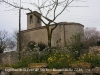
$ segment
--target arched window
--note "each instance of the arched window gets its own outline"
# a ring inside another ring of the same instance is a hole
[[[30,15],[30,24],[33,23],[33,17],[34,16]]]

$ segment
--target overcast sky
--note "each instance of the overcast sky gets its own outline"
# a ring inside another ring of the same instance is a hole
[[[81,0],[83,1],[87,1],[85,2],[74,2],[70,5],[79,6],[89,6],[87,7],[70,7],[66,9],[68,10],[66,10],[60,15],[56,21],[59,22],[64,22],[62,21],[66,22],[64,21],[69,22],[75,22],[80,23],[84,25],[84,27],[96,27],[99,31],[100,29],[100,0]],[[6,30],[10,32],[12,32],[15,30],[13,29],[18,29],[19,21],[19,14],[18,9],[14,9],[12,12],[12,7],[7,7],[9,6],[1,3],[0,6],[0,30]],[[27,30],[27,18],[26,13],[30,12],[28,11],[22,11],[22,16],[21,23],[22,27],[21,28],[25,30],[26,28]],[[26,5],[24,6],[27,7],[29,6],[25,4],[22,6]],[[7,0],[10,1],[14,1],[12,0]],[[21,0],[24,1],[28,1],[26,0]],[[33,7],[29,7],[32,8],[35,10]],[[19,0],[15,0],[15,2],[17,1]]]

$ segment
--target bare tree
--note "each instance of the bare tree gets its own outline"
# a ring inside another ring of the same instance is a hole
[[[84,33],[83,42],[85,48],[88,48],[89,46],[93,46],[97,45],[97,41],[100,41],[100,31],[99,31],[95,28],[91,27],[91,28],[88,27],[84,29]]]
[[[74,1],[76,1],[74,0],[38,0],[38,1],[37,5],[36,3],[32,3],[30,0],[30,3],[27,3],[34,6],[35,8],[36,6],[37,11],[41,14],[42,18],[40,18],[36,13],[32,13],[43,22],[46,27],[47,31],[48,41],[48,45],[51,50],[51,42],[52,34],[55,28],[57,27],[58,23],[55,22],[55,21],[58,17],[58,16],[62,14],[67,7]],[[26,10],[30,10],[28,11],[33,12],[32,9],[28,8],[24,8],[23,6],[20,7],[20,5],[19,7],[17,3],[13,3],[13,4],[8,2],[8,0],[6,1],[7,0],[2,0],[2,2],[3,2],[10,5],[11,6],[15,7],[16,8],[22,8],[20,9]],[[52,24],[56,25],[52,28],[50,28],[51,23]],[[63,9],[59,10],[59,8],[60,7]],[[52,17],[50,17],[51,15],[52,13]],[[44,12],[45,10],[45,14]],[[79,0],[76,0],[77,1]],[[60,11],[57,11],[58,10]]]
[[[0,29],[0,53],[4,53],[3,52],[6,48],[10,48],[11,49],[15,47],[15,43],[12,39],[11,41],[12,37],[11,39],[7,31],[3,30],[5,31],[1,31]]]

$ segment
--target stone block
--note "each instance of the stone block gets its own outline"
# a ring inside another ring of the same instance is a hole
[[[32,63],[27,66],[30,68],[43,68],[47,67],[47,63]]]
[[[76,73],[74,72],[65,72],[67,71],[63,72],[63,75],[76,75]]]

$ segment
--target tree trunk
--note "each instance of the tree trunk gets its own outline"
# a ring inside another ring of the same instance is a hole
[[[51,25],[46,25],[47,32],[48,38],[48,44],[50,51],[50,53],[52,53],[51,46],[51,42],[53,30],[57,27],[58,23],[57,25],[56,23],[54,27],[50,29],[49,26]]]
[[[51,40],[52,36],[51,38],[52,35],[49,28],[49,24],[46,28],[47,28],[47,32],[48,38],[48,44],[50,51],[51,54]]]
[[[51,34],[49,32],[48,37],[48,45],[51,50]]]

